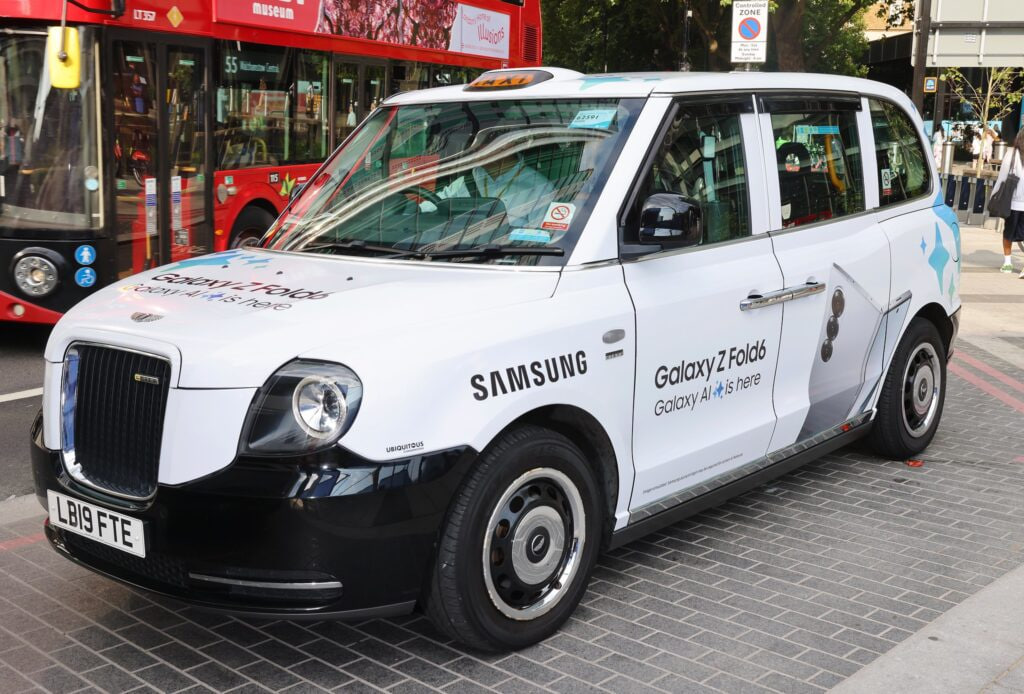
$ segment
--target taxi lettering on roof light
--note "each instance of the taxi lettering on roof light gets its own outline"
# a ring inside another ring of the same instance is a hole
[[[465,91],[482,91],[508,89],[519,89],[552,79],[553,75],[549,72],[541,70],[526,70],[524,71],[510,71],[488,72],[481,75],[465,87]]]

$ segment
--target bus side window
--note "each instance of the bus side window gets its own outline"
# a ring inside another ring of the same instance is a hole
[[[294,96],[291,50],[278,47],[221,41],[215,110],[218,147],[217,169],[233,169],[290,163],[294,158],[292,138],[285,135],[291,126]]]

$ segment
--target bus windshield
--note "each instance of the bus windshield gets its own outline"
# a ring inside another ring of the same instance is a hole
[[[19,229],[92,229],[100,226],[101,177],[97,159],[97,106],[94,67],[95,29],[81,28],[81,82],[78,89],[55,89],[50,86],[45,33],[32,31],[0,33],[0,227]]]
[[[332,158],[264,238],[263,246],[279,250],[478,263],[559,265],[565,262],[643,104],[641,99],[574,99],[570,100],[492,100],[392,106],[377,110]]]

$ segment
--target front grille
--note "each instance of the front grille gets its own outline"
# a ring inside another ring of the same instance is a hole
[[[73,409],[64,415],[73,417],[73,427],[65,427],[65,454],[72,475],[93,486],[120,496],[147,498],[156,492],[163,424],[170,377],[170,364],[164,359],[135,352],[90,345],[79,345],[72,348],[78,357],[69,355],[68,360],[77,359],[76,369],[65,369],[65,391],[72,387]]]

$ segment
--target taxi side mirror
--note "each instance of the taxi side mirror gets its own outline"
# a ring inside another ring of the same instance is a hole
[[[678,248],[698,245],[702,241],[703,231],[703,222],[700,204],[696,201],[677,194],[669,193],[659,193],[649,196],[643,205],[640,217],[640,225],[639,240],[641,244],[656,244],[666,248]]]
[[[79,89],[81,81],[81,49],[78,29],[74,27],[56,27],[48,27],[46,47],[46,58],[49,68],[49,78],[52,87],[56,89]]]

